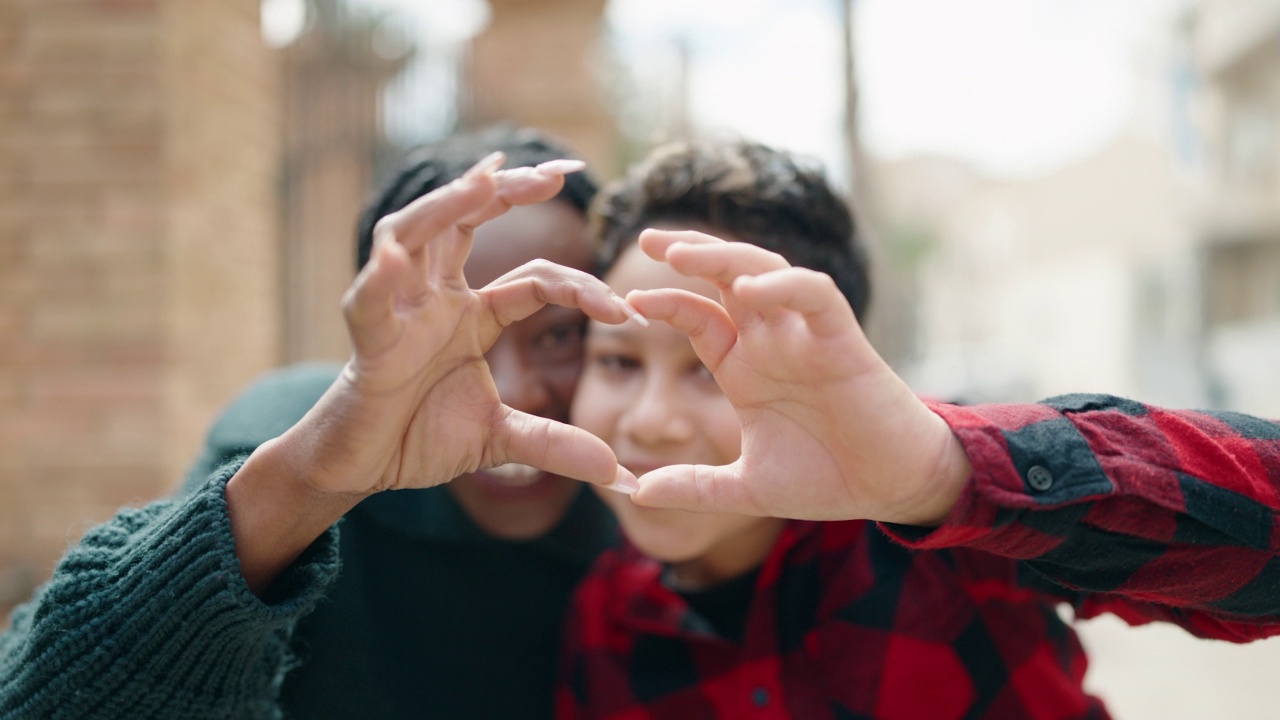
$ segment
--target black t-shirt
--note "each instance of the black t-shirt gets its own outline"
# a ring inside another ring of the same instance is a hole
[[[591,492],[583,490],[563,523],[546,537],[525,543],[485,537],[468,523],[442,488],[378,494],[347,516],[340,527],[342,572],[327,598],[299,624],[294,644],[300,665],[285,678],[281,700],[290,720],[345,718],[552,718],[554,685],[564,617],[572,591],[597,554],[614,538],[612,519]],[[457,514],[452,518],[441,518],[442,509]]]
[[[744,575],[712,587],[697,591],[688,592],[675,590],[695,612],[710,624],[717,634],[740,644],[745,632],[745,624],[759,571],[758,567]]]

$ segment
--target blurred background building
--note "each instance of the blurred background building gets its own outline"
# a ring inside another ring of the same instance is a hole
[[[108,518],[120,504],[156,497],[171,487],[211,417],[241,384],[282,357],[280,215],[281,120],[279,58],[262,43],[258,3],[56,2],[0,2],[0,605],[9,605],[47,575],[53,562],[88,523]]]
[[[876,167],[891,242],[919,245],[918,344],[904,368],[920,386],[937,394],[977,400],[1024,400],[1088,387],[1173,405],[1227,408],[1280,417],[1280,377],[1273,371],[1280,354],[1280,181],[1280,3],[1245,0],[1208,0],[1169,14],[1167,35],[1150,38],[1160,59],[1141,81],[1133,114],[1115,136],[1082,158],[1032,178],[992,178],[953,158],[915,157]]]
[[[1252,3],[1241,0],[1207,0],[1186,14],[1183,38],[1201,90],[1197,109],[1209,156],[1202,167],[1204,191],[1197,213],[1196,242],[1204,294],[1201,329],[1211,402],[1273,416],[1280,415],[1280,373],[1274,372],[1280,357],[1280,2]]]
[[[445,49],[458,73],[446,95],[427,96],[404,84],[405,71],[441,48],[419,47],[402,17],[382,9],[333,1],[232,0],[211,4],[84,0],[53,3],[11,0],[0,4],[0,610],[26,597],[78,534],[127,503],[139,503],[169,492],[193,458],[210,421],[238,390],[264,370],[292,361],[345,358],[349,351],[338,302],[354,274],[354,224],[383,164],[411,144],[462,126],[504,119],[537,125],[567,137],[601,168],[612,168],[614,126],[597,91],[587,54],[598,36],[603,1],[495,2],[486,31],[464,45]],[[433,127],[383,103],[391,89],[405,99],[450,109]]]
[[[1280,129],[1280,0],[607,0],[225,0],[211,4],[139,0],[0,1],[0,613],[25,598],[79,533],[119,508],[171,492],[216,412],[257,373],[282,363],[347,356],[338,303],[353,274],[352,228],[367,193],[404,149],[457,129],[503,119],[536,125],[568,138],[606,179],[663,139],[693,131],[741,134],[814,156],[853,197],[878,267],[869,334],[891,361],[924,394],[974,401],[1027,401],[1074,390],[1113,392],[1169,405],[1227,408],[1280,418]],[[1083,627],[1094,656],[1090,682],[1122,717],[1274,717],[1280,698],[1267,673],[1280,658],[1275,642],[1237,648],[1197,643],[1168,628],[1117,630],[1118,623],[1095,621]]]

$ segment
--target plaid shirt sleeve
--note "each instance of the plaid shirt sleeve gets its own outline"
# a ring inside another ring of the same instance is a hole
[[[883,524],[885,532],[912,548],[971,547],[1018,560],[1077,595],[1086,615],[1109,610],[1129,621],[1174,620],[1199,635],[1242,641],[1280,632],[1280,424],[1234,413],[1173,411],[1105,395],[1067,395],[1032,405],[982,405],[965,407],[928,403],[949,425],[966,450],[974,470],[960,500],[941,527],[929,529]]]

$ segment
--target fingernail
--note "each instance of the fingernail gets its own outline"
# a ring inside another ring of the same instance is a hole
[[[613,482],[603,487],[625,495],[630,496],[639,490],[639,485],[635,476],[628,469],[619,466]]]
[[[626,315],[643,327],[649,327],[651,322],[620,296],[614,295],[612,297],[615,303],[619,305]]]
[[[513,168],[500,170],[494,173],[495,176],[507,179],[526,177],[531,177],[539,174],[535,168],[527,167],[523,167]]]
[[[505,154],[500,151],[495,151],[481,160],[464,173],[463,178],[468,179],[485,174],[491,173],[499,168],[505,161]]]
[[[557,174],[561,175],[584,170],[587,164],[583,161],[574,159],[557,159],[538,164],[535,168],[538,172],[545,174]]]

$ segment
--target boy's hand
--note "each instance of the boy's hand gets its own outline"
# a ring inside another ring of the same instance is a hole
[[[698,510],[812,519],[870,519],[921,525],[938,524],[954,505],[971,470],[965,454],[945,423],[927,408],[870,347],[846,301],[828,275],[791,266],[778,255],[747,243],[723,241],[702,233],[649,230],[638,241],[645,252],[682,273],[711,281],[720,289],[723,306],[695,294],[671,289],[632,291],[627,300],[646,317],[665,321],[689,335],[696,351],[737,410],[742,424],[742,456],[729,466],[673,466],[645,474],[633,499],[640,504]]]

